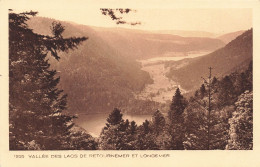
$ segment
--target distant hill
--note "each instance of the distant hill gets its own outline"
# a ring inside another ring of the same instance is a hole
[[[137,30],[133,30],[121,28],[108,28],[92,27],[98,33],[99,37],[106,41],[109,45],[114,47],[117,51],[123,55],[137,59],[145,59],[155,57],[159,57],[174,56],[186,53],[192,51],[213,51],[226,45],[221,40],[212,38],[196,37],[184,37],[176,35],[155,33],[148,31]]]
[[[208,77],[209,73],[208,67],[213,67],[214,68],[212,72],[213,76],[221,77],[237,70],[240,71],[244,69],[242,68],[247,68],[249,63],[253,59],[252,53],[253,49],[252,40],[252,29],[245,32],[234,40],[229,43],[224,47],[213,52],[207,55],[197,58],[193,59],[189,59],[188,63],[184,60],[177,62],[168,63],[167,66],[170,67],[170,72],[166,75],[170,78],[178,81],[183,88],[189,90],[193,90],[199,87],[202,82],[201,77]],[[182,66],[179,65],[183,63],[187,63]],[[176,68],[176,65],[180,66],[180,68]]]
[[[75,36],[79,37],[84,36],[90,38],[76,49],[67,53],[60,53],[61,59],[59,62],[52,59],[50,61],[53,68],[58,70],[61,77],[60,86],[68,95],[68,111],[72,113],[89,113],[108,112],[112,111],[114,107],[118,107],[122,108],[134,99],[133,92],[142,90],[145,84],[153,82],[147,72],[141,71],[141,65],[134,60],[121,54],[107,42],[103,40],[95,30],[88,26],[73,24],[66,22],[61,22],[65,28],[64,37],[68,37]],[[36,32],[43,34],[50,34],[50,24],[55,20],[51,19],[39,17],[34,17],[29,22],[29,26]]]
[[[176,30],[158,30],[156,31],[151,31],[151,32],[159,34],[167,34],[176,35],[184,37],[199,37],[214,38],[219,35],[214,33],[203,31],[192,31]]]
[[[215,33],[203,31],[194,31],[176,30],[144,30],[136,29],[118,28],[110,28],[98,27],[92,26],[92,28],[98,31],[116,31],[114,30],[121,32],[141,33],[148,34],[161,34],[172,35],[184,37],[200,37],[211,38],[215,38],[219,36],[220,35]]]
[[[218,37],[216,38],[219,39],[225,43],[227,44],[228,43],[235,39],[237,37],[245,32],[244,30],[240,30],[242,31],[238,31],[230,33],[225,34]]]

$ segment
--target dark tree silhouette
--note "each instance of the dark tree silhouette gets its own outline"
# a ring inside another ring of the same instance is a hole
[[[200,88],[200,95],[202,99],[206,94],[207,93],[206,90],[205,85],[203,83]]]
[[[115,108],[112,113],[110,113],[109,117],[107,119],[108,125],[107,123],[108,127],[112,125],[116,125],[122,123],[123,121],[122,117],[123,115],[119,109]]]
[[[162,113],[158,110],[153,114],[152,119],[153,130],[157,136],[161,133],[163,132],[164,128],[166,122],[164,117]]]
[[[172,102],[170,107],[170,111],[168,113],[169,124],[169,128],[168,130],[171,137],[171,145],[169,149],[175,149],[180,150],[184,149],[183,143],[184,137],[184,133],[185,131],[183,114],[185,107],[186,109],[187,103],[185,99],[182,95],[179,88],[177,88],[174,96],[173,97]]]
[[[42,35],[35,33],[28,27],[26,23],[30,18],[31,16],[35,16],[38,12],[26,12],[17,14],[10,10],[9,17],[9,87],[10,127],[10,150],[33,149],[69,149],[70,143],[66,141],[70,134],[70,130],[73,126],[71,120],[75,117],[73,116],[66,115],[61,112],[66,109],[66,99],[67,95],[63,94],[63,90],[57,88],[60,78],[56,76],[56,70],[51,70],[47,57],[48,55],[52,56],[57,60],[61,59],[56,52],[62,51],[66,52],[77,47],[81,43],[87,39],[86,37],[78,38],[74,37],[70,38],[63,38],[62,33],[65,29],[58,23],[54,23],[51,30],[53,32],[53,36]]]
[[[130,12],[135,12],[137,11],[132,9],[126,8],[127,9],[120,8],[114,9],[106,8],[102,8],[100,9],[102,14],[110,17],[111,19],[116,21],[116,24],[124,24],[137,25],[142,23],[140,22],[128,22],[124,20],[123,19],[122,15],[124,14],[128,14]]]

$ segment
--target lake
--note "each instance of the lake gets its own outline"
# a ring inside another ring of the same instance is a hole
[[[199,51],[195,52],[190,52],[186,53],[186,56],[167,56],[169,57],[160,56],[147,59],[140,60],[136,60],[142,63],[142,66],[148,65],[152,63],[160,62],[164,63],[162,62],[171,61],[177,61],[182,60],[186,58],[194,58],[204,56],[212,52],[213,51]]]
[[[78,118],[74,120],[75,123],[86,130],[86,131],[94,137],[98,137],[100,134],[103,128],[107,122],[106,120],[109,114],[110,113],[103,114],[105,113],[97,113],[93,114],[82,114],[78,115]],[[139,115],[123,114],[123,118],[124,120],[128,119],[130,121],[135,121],[137,125],[141,125],[146,119],[149,120],[151,119],[152,115]]]

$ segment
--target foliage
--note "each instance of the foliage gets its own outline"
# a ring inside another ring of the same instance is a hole
[[[107,123],[107,127],[111,127],[109,126],[120,124],[122,122],[123,122],[121,111],[116,108],[115,108],[112,113],[111,113],[107,119],[108,125]]]
[[[143,124],[138,127],[137,136],[137,140],[136,145],[139,150],[158,150],[158,147],[155,140],[156,137],[152,133],[153,130],[151,124],[148,120],[145,120],[145,122],[143,122]]]
[[[50,69],[50,64],[46,58],[49,53],[57,60],[61,59],[56,52],[66,52],[71,49],[77,48],[77,46],[88,38],[83,37],[79,38],[74,37],[70,38],[62,38],[62,26],[58,23],[54,23],[51,31],[54,32],[54,36],[42,35],[33,32],[28,26],[26,22],[30,19],[31,16],[35,16],[38,12],[26,12],[18,14],[14,13],[10,9],[9,18],[9,85],[10,95],[9,99],[10,141],[10,150],[37,149],[68,149],[69,144],[67,140],[70,134],[70,129],[75,125],[71,122],[74,117],[62,113],[66,108],[66,102],[67,95],[63,94],[63,90],[57,88],[60,78],[56,77],[57,71]]]
[[[235,107],[235,103],[242,92],[248,91],[252,91],[252,71],[252,61],[249,65],[248,69],[242,72],[235,72],[218,80],[213,78],[211,86],[211,92],[212,96],[211,103],[211,113],[209,118],[208,115],[208,95],[203,92],[208,91],[209,90],[204,90],[203,85],[201,87],[199,91],[196,91],[194,97],[191,97],[188,106],[185,110],[184,115],[185,124],[186,128],[186,134],[184,145],[186,149],[226,149],[230,136],[230,130],[231,126],[229,120],[235,119],[233,111]],[[246,73],[248,77],[241,78]],[[248,136],[253,131],[248,130]],[[208,141],[209,139],[209,146],[205,145]],[[244,87],[240,85],[249,85]],[[252,106],[248,107],[252,110]]]
[[[100,9],[102,14],[105,15],[109,16],[112,20],[116,20],[116,24],[127,24],[134,25],[141,24],[141,22],[128,22],[122,19],[124,18],[117,15],[119,15],[126,14],[130,12],[136,12],[136,10],[131,9],[127,8],[125,9],[121,8],[115,9],[106,8],[102,8]]]
[[[70,129],[70,136],[67,138],[69,145],[67,148],[69,148],[71,150],[97,150],[98,148],[98,144],[97,139],[93,138],[90,134],[88,134],[86,130],[82,128],[77,125]]]
[[[166,122],[164,117],[162,113],[158,110],[153,114],[152,119],[152,125],[153,131],[154,131],[156,136],[157,136],[161,133],[163,132],[165,125]]]
[[[207,121],[206,117],[207,111],[199,104],[195,101],[190,101],[189,104],[185,110],[184,115],[184,123],[186,128],[185,135],[184,145],[184,149],[193,150],[203,150],[207,149]]]
[[[177,88],[174,96],[173,97],[172,102],[170,107],[170,111],[168,113],[169,124],[168,129],[168,133],[170,134],[171,138],[171,144],[170,149],[176,149],[178,150],[183,149],[184,134],[185,130],[183,112],[187,105],[187,102],[181,93],[179,88]]]
[[[133,120],[129,125],[129,121],[127,119],[126,121],[122,119],[122,115],[120,110],[116,108],[112,112],[107,119],[107,123],[106,125],[101,132],[99,140],[100,140],[99,144],[99,148],[103,150],[131,150],[136,149],[135,138],[136,133],[136,129],[137,127],[135,122]]]
[[[203,85],[196,92],[194,96],[188,101],[184,98],[179,89],[176,89],[167,118],[157,109],[152,117],[151,121],[145,120],[142,125],[137,126],[135,122],[130,122],[127,120],[123,120],[123,115],[119,109],[114,109],[107,119],[107,123],[102,132],[99,139],[99,149],[120,150],[191,150],[240,149],[252,149],[252,93],[247,90],[253,88],[248,83],[252,83],[250,75],[243,80],[239,80],[241,73],[235,72],[220,79],[213,78],[211,84],[211,115],[208,114],[208,101],[209,89]],[[248,69],[242,73],[250,74],[252,72],[251,63]],[[249,85],[238,91],[237,86],[247,84]],[[246,92],[238,97],[240,91]],[[225,101],[221,101],[220,98],[226,98]],[[238,81],[243,83],[233,84]],[[238,101],[235,105],[233,101]],[[235,107],[236,111],[234,112]]]
[[[232,114],[232,118],[229,119],[230,129],[229,128],[229,133],[230,139],[228,140],[228,144],[226,149],[237,150],[252,150],[253,148],[253,108],[252,110],[253,104],[253,93],[248,91],[246,91],[246,92],[239,96],[238,101],[234,104],[236,105],[236,109]]]

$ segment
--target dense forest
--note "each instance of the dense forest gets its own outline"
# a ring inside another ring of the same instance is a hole
[[[66,114],[67,102],[71,103],[67,97],[77,98],[70,92],[64,94],[62,89],[58,86],[63,75],[58,76],[58,72],[54,68],[59,66],[51,66],[49,61],[59,61],[63,51],[71,53],[70,62],[78,60],[77,49],[89,42],[88,37],[71,37],[63,35],[65,29],[63,25],[55,21],[50,24],[51,33],[43,35],[35,32],[27,26],[27,22],[31,16],[35,16],[38,12],[28,12],[16,14],[10,9],[9,18],[9,96],[9,126],[10,150],[94,150],[98,149],[105,150],[208,150],[216,149],[247,150],[253,149],[253,72],[252,61],[245,61],[246,68],[237,68],[227,75],[217,78],[210,75],[188,100],[183,96],[179,88],[176,89],[167,114],[149,107],[154,113],[151,120],[147,120],[138,126],[135,121],[124,120],[123,115],[120,108],[114,108],[110,113],[99,137],[94,138],[86,131],[72,122],[77,116]],[[239,54],[251,54],[252,60],[252,52],[245,51],[241,46],[252,49],[252,44],[243,41],[252,41],[252,30],[249,30],[223,48],[213,53],[213,55],[233,47],[238,42],[240,50]],[[80,85],[81,74],[75,70],[72,76],[78,91],[85,91],[85,85]],[[100,80],[94,80],[97,85],[117,81],[115,77],[108,81]],[[82,62],[78,62],[85,71],[90,73],[95,72]],[[119,92],[123,87],[130,89],[132,84],[114,88]],[[99,71],[104,70],[100,75],[110,75],[110,71],[93,68]],[[82,107],[88,103],[80,101],[76,106]],[[114,72],[127,75],[126,71],[119,70]],[[88,62],[95,61],[102,63],[92,57]],[[143,82],[134,87],[141,89]],[[87,78],[92,75],[82,75],[89,80],[96,78]],[[113,98],[112,91],[110,97],[107,93],[106,98]],[[124,83],[115,83],[115,85],[128,84]],[[146,74],[141,74],[137,77],[146,76]],[[78,69],[71,65],[70,69]],[[90,95],[98,92],[92,91]],[[76,50],[72,53],[68,50]],[[72,72],[69,68],[67,72]],[[136,103],[132,101],[133,106]],[[149,77],[145,78],[149,81]]]

